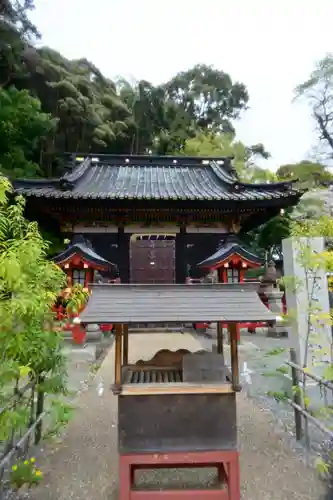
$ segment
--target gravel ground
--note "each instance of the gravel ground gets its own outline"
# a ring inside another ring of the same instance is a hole
[[[30,500],[76,500],[80,499],[93,500],[117,500],[117,482],[118,472],[116,423],[117,413],[117,398],[111,395],[109,388],[113,378],[113,348],[106,358],[97,376],[88,389],[80,397],[75,418],[70,423],[62,441],[48,446],[37,457],[38,462],[45,474],[44,482],[30,494]],[[250,500],[319,500],[324,493],[324,485],[316,476],[314,471],[306,467],[299,456],[292,450],[284,433],[277,427],[276,422],[270,411],[264,411],[257,406],[244,394],[239,394],[238,399],[238,419],[241,456],[241,469],[242,499]],[[134,361],[140,358],[150,358],[153,353],[162,348],[188,348],[194,351],[211,342],[207,339],[197,338],[188,334],[148,335],[132,335],[130,346],[130,357]],[[199,482],[203,484],[214,480],[213,471],[184,471],[177,470],[167,473],[157,472],[142,474],[138,479],[139,483],[152,482],[161,486],[167,483],[186,487]],[[101,382],[105,388],[104,393],[100,395]]]
[[[257,405],[272,412],[280,429],[284,431],[289,441],[290,446],[299,453],[302,459],[312,461],[320,454],[327,444],[329,437],[309,421],[309,441],[310,451],[306,453],[305,438],[302,443],[297,443],[295,439],[295,420],[293,408],[285,402],[276,400],[266,394],[270,391],[282,392],[286,390],[291,393],[291,381],[280,373],[276,372],[276,368],[280,367],[289,356],[288,347],[288,339],[284,338],[278,339],[267,338],[262,334],[242,336],[242,345],[240,349],[240,357],[242,362],[246,361],[251,372],[252,384],[244,389]],[[332,393],[328,390],[324,398],[324,392],[317,387],[309,387],[308,393],[312,407],[317,410],[321,407],[332,405]],[[333,429],[333,421],[331,415],[326,418],[321,417],[321,421],[329,429]],[[284,348],[284,351],[276,355],[269,355],[276,348]]]

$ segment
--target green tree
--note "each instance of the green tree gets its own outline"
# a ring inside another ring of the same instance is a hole
[[[32,177],[42,173],[38,165],[41,142],[50,132],[54,128],[55,123],[51,116],[42,112],[40,102],[36,99],[30,96],[26,90],[18,91],[14,86],[6,90],[0,88],[0,168],[2,172],[13,177]]]
[[[132,85],[128,82],[124,80],[119,80],[117,84],[119,91],[119,95],[131,112],[132,117],[127,121],[128,127],[127,133],[130,143],[130,148],[128,152],[132,154],[147,153],[152,152],[157,153],[165,147],[163,139],[167,137],[168,122],[167,117],[167,111],[165,106],[164,91],[159,87],[154,87],[151,83],[144,80],[137,82]],[[167,140],[167,148],[170,147]]]
[[[29,18],[29,12],[34,9],[34,0],[2,0],[0,4],[0,85],[5,87],[12,83],[13,79],[18,77],[22,77],[25,73],[24,55],[28,49],[29,43],[32,39],[39,38],[39,34],[37,29],[31,22]]]
[[[283,214],[277,215],[264,224],[253,230],[245,234],[242,233],[241,236],[245,243],[256,253],[263,256],[268,252],[268,257],[273,259],[275,255],[282,256],[282,240],[290,236],[291,224],[290,211],[288,210]]]
[[[293,221],[312,220],[310,221],[317,220],[324,215],[330,214],[330,206],[329,209],[326,205],[324,195],[328,192],[321,189],[319,190],[312,190],[305,193],[300,200],[296,206],[292,209],[290,216]]]
[[[60,268],[47,258],[48,243],[42,238],[36,222],[29,222],[24,217],[24,209],[25,203],[22,197],[13,197],[12,189],[8,179],[0,177],[0,360],[0,406],[8,408],[0,413],[0,441],[4,441],[14,432],[28,425],[31,418],[29,403],[23,397],[18,405],[9,405],[14,389],[25,384],[27,380],[36,382],[38,392],[46,392],[50,394],[60,394],[66,390],[66,367],[62,347],[62,336],[51,309],[60,293],[66,284],[66,275]],[[69,298],[69,307],[73,309],[81,304],[87,297],[79,286]]]
[[[96,65],[84,58],[71,61],[49,47],[35,48],[33,41],[38,35],[37,30],[29,20],[29,12],[33,7],[33,0],[5,0],[0,7],[0,84],[5,90],[12,84],[19,90],[26,90],[41,102],[41,111],[52,115],[56,123],[52,133],[44,135],[40,141],[38,162],[41,167],[40,174],[47,177],[64,174],[63,154],[67,152],[116,153],[124,154],[132,153],[141,154],[145,153],[164,154],[181,151],[186,141],[200,131],[233,131],[232,121],[240,116],[242,110],[246,109],[248,95],[244,85],[233,81],[227,73],[204,65],[199,65],[187,71],[178,74],[166,83],[156,86],[144,80],[131,84],[122,80],[115,83],[103,75]],[[34,175],[31,168],[28,175]]]
[[[29,375],[31,379],[42,381],[56,392],[64,389],[65,375],[64,357],[61,353],[61,338],[52,325],[51,307],[66,282],[65,275],[62,270],[46,258],[47,243],[41,238],[36,222],[28,222],[24,217],[24,201],[22,197],[12,199],[10,183],[6,180],[0,177],[0,348],[1,365],[0,370],[0,403],[2,407],[6,404],[9,387],[13,387]],[[25,425],[28,417],[23,408],[0,413],[1,439],[5,439],[7,434],[18,427],[18,410],[21,416],[19,425]]]
[[[48,174],[54,173],[55,159],[65,152],[104,152],[123,153],[128,152],[126,140],[126,132],[131,123],[131,113],[117,93],[116,87],[113,82],[103,76],[99,70],[91,63],[85,59],[70,61],[54,50],[45,47],[35,52],[35,59],[31,59],[29,67],[30,77],[27,83],[30,89],[41,101],[43,110],[53,115],[57,120],[57,126],[53,133],[44,142],[42,152],[42,162],[46,167]]]
[[[301,162],[293,164],[288,164],[280,166],[276,172],[277,179],[286,180],[298,179],[302,186],[309,188],[313,188],[325,186],[333,181],[333,176],[326,165],[305,160],[301,161]]]
[[[241,112],[246,109],[249,97],[245,86],[241,83],[232,81],[231,77],[226,73],[211,66],[200,64],[186,71],[179,73],[163,86],[166,93],[167,100],[177,104],[180,110],[182,110],[185,118],[188,125],[195,123],[197,129],[218,131],[222,131],[228,133],[233,133],[234,129],[231,121],[239,117]]]
[[[333,54],[327,54],[324,58],[318,61],[314,69],[307,80],[295,88],[295,99],[303,98],[307,101],[312,111],[312,115],[316,123],[319,142],[322,152],[329,158],[333,158]]]
[[[224,156],[233,157],[233,164],[239,176],[243,181],[254,182],[264,182],[274,180],[275,174],[267,169],[258,167],[255,163],[257,155],[268,159],[269,155],[265,150],[264,146],[260,144],[248,147],[241,142],[235,139],[233,134],[228,134],[216,132],[215,133],[209,132],[198,132],[194,137],[187,140],[181,152],[188,156],[209,156],[213,157]]]
[[[269,155],[262,144],[247,147],[240,141],[235,140],[232,134],[215,133],[207,132],[199,132],[192,138],[187,140],[182,151],[184,155],[193,156],[230,156],[234,158],[233,164],[240,179],[245,182],[253,182],[262,183],[273,182],[277,180],[275,173],[268,169],[263,168],[256,165],[256,160],[258,156],[268,159]],[[281,245],[282,239],[288,237],[290,228],[290,215],[287,213],[275,217],[255,230],[241,236],[244,242],[251,247],[255,253],[262,254],[267,250],[272,254],[281,253]]]
[[[226,134],[206,132],[199,132],[192,138],[188,139],[185,143],[182,153],[187,156],[201,156],[220,157],[222,156],[233,157],[233,164],[238,174],[242,177],[245,173],[246,167],[247,151],[245,146],[239,141],[234,140],[233,134]]]
[[[298,276],[285,276],[280,280],[288,295],[296,296],[301,293],[302,308],[301,313],[304,318],[302,329],[299,328],[297,311],[291,310],[289,305],[285,319],[289,327],[291,327],[290,335],[296,335],[294,344],[302,343],[302,348],[295,350],[299,379],[296,385],[285,390],[285,383],[283,392],[270,391],[267,394],[296,405],[301,410],[303,417],[311,417],[329,438],[332,415],[332,409],[324,397],[319,409],[316,402],[312,403],[309,396],[309,387],[308,380],[318,379],[318,390],[322,387],[322,383],[332,382],[333,376],[332,353],[332,311],[325,311],[318,299],[318,292],[323,286],[322,279],[333,271],[333,254],[332,249],[327,248],[323,251],[318,252],[313,243],[312,237],[321,237],[332,240],[333,234],[333,218],[325,216],[315,220],[299,220],[292,223],[290,228],[296,252],[295,258],[302,271]],[[328,449],[323,450],[323,458],[317,457],[316,462],[317,468],[320,473],[326,475],[328,488],[327,499],[332,499],[333,455],[331,441]],[[281,377],[281,373],[287,373],[291,370],[283,365],[275,371],[276,377]],[[304,418],[301,423],[301,432],[304,421],[305,439],[309,439],[309,431]],[[270,375],[274,376],[273,371]]]
[[[61,175],[64,171],[63,152],[118,153],[141,153],[168,154],[181,151],[186,141],[201,132],[215,132],[234,133],[233,122],[246,108],[249,96],[243,83],[232,82],[231,75],[207,65],[199,65],[178,74],[162,85],[155,86],[144,80],[131,84],[122,80],[115,83],[103,75],[96,65],[84,58],[71,61],[49,47],[35,48],[33,41],[38,35],[37,30],[29,20],[29,12],[34,6],[33,0],[5,0],[0,7],[0,86],[7,90],[11,84],[19,90],[26,90],[41,102],[41,111],[52,115],[56,124],[51,133],[42,136],[38,144],[39,156],[36,160],[35,148],[32,154],[34,160],[25,154],[26,159],[40,163],[41,169],[40,174],[44,176]],[[251,154],[264,153],[260,144],[255,146]],[[39,173],[30,168],[28,175]],[[23,171],[19,164],[18,170]]]
[[[201,132],[215,131],[225,131],[229,133],[234,131],[231,121],[239,117],[242,110],[247,108],[248,95],[244,85],[239,83],[233,83],[229,75],[221,71],[205,65],[198,65],[188,71],[179,73],[169,81],[155,88],[151,83],[143,80],[132,85],[128,82],[121,80],[118,83],[121,98],[125,101],[133,116],[134,124],[134,131],[130,130],[131,139],[131,151],[138,153],[150,151],[156,154],[165,154],[182,151],[186,141]]]

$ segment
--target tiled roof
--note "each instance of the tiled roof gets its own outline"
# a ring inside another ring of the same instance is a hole
[[[76,254],[80,255],[86,260],[95,264],[99,266],[103,266],[105,268],[112,268],[116,265],[108,261],[95,252],[90,243],[86,240],[81,237],[77,237],[72,243],[71,242],[65,250],[53,257],[53,261],[58,264],[66,261]]]
[[[88,157],[83,161],[75,166],[72,172],[65,174],[61,179],[45,180],[18,180],[13,182],[16,192],[29,196],[45,198],[66,199],[111,199],[123,200],[127,199],[194,200],[247,201],[280,199],[298,196],[298,191],[292,182],[286,182],[267,184],[249,184],[240,182],[231,163],[231,158],[215,158],[187,157],[119,156],[106,155],[105,157],[95,158]]]
[[[227,237],[221,244],[219,248],[215,253],[199,263],[198,266],[201,267],[212,267],[218,263],[226,260],[233,255],[237,254],[244,259],[257,264],[260,265],[264,263],[264,259],[261,258],[251,252],[235,237]]]
[[[257,283],[236,284],[156,285],[120,285],[104,284],[91,286],[92,292],[87,305],[80,317],[82,323],[150,323],[212,321],[242,322],[275,321],[276,316],[266,308],[260,299],[257,292]]]

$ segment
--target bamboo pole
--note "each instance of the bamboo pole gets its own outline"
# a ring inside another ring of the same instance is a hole
[[[303,430],[302,413],[298,410],[302,405],[302,396],[299,390],[295,390],[293,400],[294,406],[293,404],[294,410],[295,426],[296,440],[301,441],[303,437]],[[297,357],[295,349],[291,348],[290,351],[292,381],[293,387],[299,388],[300,377],[299,376],[299,372],[297,368],[295,368],[297,361]]]
[[[122,352],[123,358],[123,365],[128,365],[128,349],[129,343],[128,332],[129,328],[128,324],[124,324],[123,327],[123,354]]]
[[[232,376],[232,381],[233,389],[237,392],[241,391],[241,387],[239,381],[239,363],[238,354],[237,331],[237,323],[230,323],[228,326],[230,341],[231,362]]]

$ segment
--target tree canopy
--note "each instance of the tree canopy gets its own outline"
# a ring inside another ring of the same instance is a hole
[[[305,161],[291,165],[282,165],[276,172],[259,165],[258,159],[267,159],[270,155],[261,143],[250,145],[238,141],[235,127],[248,106],[249,96],[246,86],[221,69],[205,64],[198,64],[177,74],[157,86],[144,79],[133,83],[120,78],[114,82],[86,58],[71,60],[49,47],[36,48],[34,42],[41,35],[29,19],[29,13],[34,7],[34,0],[3,0],[0,6],[0,171],[9,177],[57,176],[64,173],[63,160],[65,152],[129,154],[175,154],[215,156],[233,156],[235,167],[242,181],[262,183],[297,178],[302,185],[311,188],[320,188],[332,182],[332,174],[325,164]],[[320,140],[333,156],[333,56],[327,55],[318,65],[307,81],[296,89],[296,96],[308,99],[318,126]],[[291,218],[288,213],[283,220],[276,218],[255,235],[251,233],[251,243],[265,248],[276,245],[278,239],[287,234]],[[306,199],[298,209],[303,215],[315,212]]]
[[[212,156],[210,157],[226,156],[233,157],[233,163],[240,178],[245,181],[263,182],[274,180],[276,179],[275,173],[268,169],[260,168],[256,163],[256,159],[259,157],[267,159],[270,155],[265,149],[263,145],[259,144],[251,146],[246,146],[240,141],[236,139],[233,133],[228,134],[219,132],[206,131],[204,132],[199,132],[193,137],[187,140],[184,145],[181,152],[188,156]]]
[[[0,89],[0,168],[3,173],[15,177],[36,177],[42,173],[39,164],[39,155],[43,140],[55,128],[56,124],[55,120],[48,114],[42,112],[39,100],[30,96],[26,90],[19,91],[14,87],[10,87],[8,90]]]
[[[322,187],[325,186],[333,181],[333,176],[326,165],[305,160],[298,163],[283,165],[278,168],[276,172],[277,177],[281,180],[285,180],[298,179],[301,184],[305,187],[310,188]]]
[[[29,22],[28,13],[33,7],[33,0],[6,1],[1,8],[0,29],[3,36],[0,64],[0,86],[2,90],[2,98],[8,100],[7,92],[13,92],[10,87],[29,92],[31,97],[40,100],[40,107],[32,99],[28,106],[34,105],[38,123],[48,115],[52,118],[42,130],[33,129],[30,135],[35,135],[34,147],[38,143],[38,162],[41,167],[40,175],[49,176],[61,173],[61,159],[64,152],[75,152],[139,154],[149,153],[164,154],[179,152],[184,148],[186,141],[202,131],[234,133],[234,122],[246,108],[249,98],[245,85],[239,82],[233,82],[230,75],[208,65],[198,65],[173,77],[168,81],[156,86],[144,80],[133,83],[123,80],[113,81],[102,73],[94,64],[86,59],[69,60],[50,47],[34,48],[33,39],[38,36],[38,30]],[[13,176],[22,175],[22,167],[12,172]],[[31,165],[27,166],[26,176],[32,174]],[[8,163],[3,169],[10,170]],[[33,147],[31,157],[37,148]],[[22,99],[26,94],[18,94]]]
[[[303,98],[307,101],[311,109],[316,126],[319,141],[320,151],[326,158],[333,159],[333,54],[328,54],[318,62],[307,80],[296,87],[295,92],[295,99]]]

